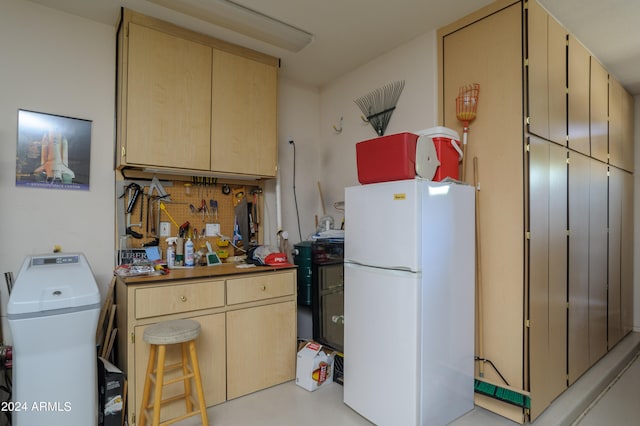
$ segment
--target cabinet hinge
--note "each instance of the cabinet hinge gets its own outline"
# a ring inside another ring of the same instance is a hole
[[[523,3],[523,9],[526,10],[527,10],[529,5],[528,1],[525,0]]]
[[[529,62],[528,58],[524,58],[524,66],[527,67],[529,66]]]
[[[126,148],[127,147],[123,146],[121,148],[121,157],[124,158],[126,157]]]
[[[525,148],[526,152],[530,152],[530,144],[526,144]]]
[[[525,121],[527,125],[530,125],[531,123],[531,117],[529,116],[527,116]]]
[[[132,424],[136,424],[136,416],[134,412],[132,415]]]
[[[530,231],[527,231],[525,234],[525,236],[526,240],[530,240],[531,239],[531,235]]]
[[[570,230],[567,229],[566,232],[566,236],[569,237],[570,237]]]
[[[132,331],[130,334],[130,339],[132,344],[135,343],[135,335]]]
[[[567,158],[566,160],[566,164],[568,164],[569,166],[570,162],[570,158]]]
[[[525,322],[525,326],[526,328],[530,328],[530,320],[527,319]]]
[[[607,173],[607,177],[610,177],[610,172],[608,169]]]

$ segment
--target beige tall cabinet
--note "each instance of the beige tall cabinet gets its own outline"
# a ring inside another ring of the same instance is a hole
[[[480,240],[481,314],[477,321],[476,355],[488,362],[477,361],[476,372],[483,380],[530,394],[531,405],[528,410],[477,394],[475,403],[520,423],[536,419],[548,405],[630,331],[628,315],[632,305],[627,301],[632,287],[632,206],[633,164],[624,163],[632,157],[633,136],[625,146],[625,133],[632,129],[632,106],[625,91],[588,50],[535,1],[500,0],[439,30],[441,124],[462,133],[461,123],[457,120],[455,99],[461,86],[473,83],[481,84],[477,115],[469,127],[466,179],[472,184],[474,175],[478,176]]]

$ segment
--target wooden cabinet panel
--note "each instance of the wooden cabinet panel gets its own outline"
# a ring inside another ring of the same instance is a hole
[[[589,283],[588,302],[589,320],[588,324],[589,332],[589,366],[594,364],[607,352],[607,208],[607,188],[608,184],[606,164],[592,159],[590,163],[589,196]]]
[[[529,132],[544,138],[560,144],[566,144],[567,131],[566,108],[566,30],[554,19],[536,2],[529,2],[528,15],[528,71],[527,78],[529,114]]]
[[[621,287],[620,291],[621,295],[621,326],[623,335],[625,335],[633,329],[634,269],[634,175],[624,171],[621,178],[622,182],[621,229]]]
[[[624,90],[621,84],[614,78],[610,78],[609,85],[609,163],[617,167],[622,167],[623,163],[622,140],[622,129],[623,125],[622,108],[623,99],[622,98]]]
[[[225,385],[226,373],[225,334],[225,317],[224,313],[209,315],[190,318],[199,322],[201,326],[201,333],[196,341],[196,345],[204,392],[207,406],[215,405],[225,401],[226,397]],[[147,326],[135,326],[135,378],[130,377],[129,392],[133,392],[135,407],[129,407],[129,413],[139,413],[149,353],[149,345],[143,339],[144,330]],[[180,400],[163,406],[161,412],[161,421],[185,414],[184,400]],[[167,348],[166,364],[178,363],[181,358],[180,345],[173,345]],[[163,399],[183,393],[183,383],[179,382],[165,387],[163,393]],[[179,371],[164,376],[169,379]]]
[[[622,171],[611,166],[609,170],[610,175],[609,180],[609,200],[608,204],[609,212],[608,227],[609,231],[608,238],[608,249],[609,253],[608,260],[608,318],[607,322],[608,326],[608,348],[612,348],[623,336],[622,330],[621,311],[621,260],[622,202],[623,180]]]
[[[589,100],[590,78],[589,72],[590,66],[590,54],[582,44],[570,34],[568,45],[568,147],[586,155],[590,155],[589,126]]]
[[[201,170],[209,170],[211,105],[210,98],[211,76],[211,47],[184,39],[133,23],[129,23],[126,111],[126,163],[151,166],[160,166]]]
[[[569,296],[568,335],[568,361],[569,383],[571,384],[589,368],[589,270],[589,199],[590,161],[588,157],[571,152],[569,167],[569,228],[570,232],[569,241]]]
[[[622,123],[621,127],[622,137],[622,168],[627,171],[632,172],[634,171],[634,148],[635,144],[634,140],[634,125],[635,121],[634,108],[634,98],[627,92],[623,90],[622,97]]]
[[[288,273],[282,274],[273,273],[268,275],[254,276],[227,280],[227,304],[230,305],[268,299],[278,297],[294,294],[296,282],[293,275]]]
[[[567,40],[567,30],[559,24],[556,20],[549,16],[548,21],[548,67],[549,89],[549,140],[566,146],[567,142]]]
[[[291,380],[295,378],[296,351],[295,343],[296,339],[296,301],[291,301],[227,312],[227,398],[232,399],[262,389]]]
[[[531,417],[532,422],[566,387],[567,289],[566,285],[567,267],[567,197],[567,169],[566,162],[567,152],[565,148],[531,137],[529,155],[529,227],[530,231],[529,254],[529,317],[530,321],[529,340],[530,367],[529,371],[530,391],[532,396]]]
[[[608,73],[600,63],[595,58],[591,57],[590,86],[590,126],[591,148],[591,156],[603,162],[608,162]]]
[[[192,282],[188,284],[181,283],[177,283],[173,286],[155,287],[144,287],[135,289],[135,315],[137,319],[199,310],[209,308],[224,306],[224,281],[212,281]]]
[[[277,159],[276,106],[277,92],[277,71],[275,66],[218,50],[213,50],[211,146],[211,169],[215,171],[272,177],[276,176]]]
[[[442,53],[443,95],[442,99],[443,125],[462,134],[461,124],[456,117],[455,100],[460,86],[472,83],[480,83],[480,99],[476,118],[470,125],[467,153],[467,182],[473,182],[473,158],[477,157],[481,190],[479,191],[482,264],[484,337],[484,357],[491,359],[513,387],[523,388],[524,348],[523,306],[524,294],[524,245],[522,240],[524,233],[524,150],[523,97],[522,22],[521,5],[516,2],[484,17],[476,16],[471,26],[466,22],[451,28],[451,32],[442,32]],[[523,422],[523,409],[493,400],[477,397],[475,403],[516,421]],[[486,378],[500,384],[501,379],[488,367],[485,371]]]
[[[528,12],[528,78],[527,82],[529,113],[529,132],[549,140],[549,78],[548,49],[549,45],[548,26],[549,14],[536,2],[530,2]]]

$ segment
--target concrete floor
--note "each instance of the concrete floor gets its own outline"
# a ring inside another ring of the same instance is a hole
[[[629,335],[557,399],[532,425],[537,426],[553,425],[600,426],[604,425],[629,426],[640,424],[640,416],[638,412],[640,384],[640,333],[634,332]],[[212,407],[208,411],[210,425],[277,426],[299,425],[310,426],[349,426],[370,425],[372,424],[342,402],[343,391],[341,386],[335,383],[314,392],[309,392],[299,387],[292,381]],[[514,426],[516,423],[481,408],[477,407],[454,422],[450,426]],[[195,426],[201,424],[199,419],[192,418],[175,424],[181,426]]]

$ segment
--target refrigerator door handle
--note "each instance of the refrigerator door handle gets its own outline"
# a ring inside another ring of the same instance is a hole
[[[411,268],[404,266],[387,266],[371,265],[353,260],[345,260],[345,265],[350,264],[356,266],[368,268],[375,268],[379,269],[395,271],[413,273],[419,273],[419,271],[412,270]]]

